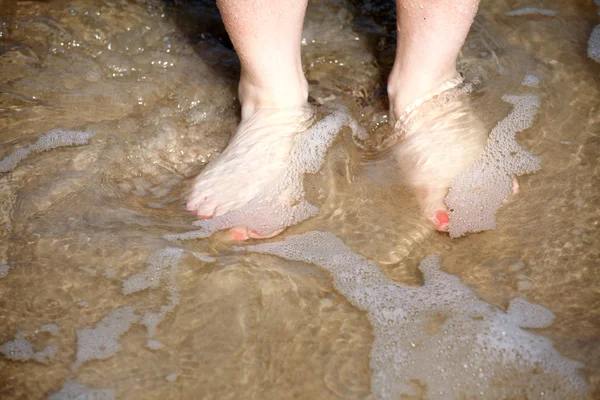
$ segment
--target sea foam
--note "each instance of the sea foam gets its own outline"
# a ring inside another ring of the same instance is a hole
[[[540,168],[539,159],[519,145],[515,139],[516,134],[530,128],[533,124],[539,105],[539,97],[533,93],[524,95],[505,95],[501,98],[514,106],[512,111],[492,129],[485,148],[483,152],[468,169],[457,176],[451,186],[445,201],[450,211],[449,234],[454,238],[462,236],[469,232],[476,232],[496,228],[496,212],[502,205],[503,201],[511,196],[514,176],[532,173]]]
[[[589,386],[578,373],[581,363],[567,359],[554,349],[550,340],[523,329],[548,327],[554,317],[549,310],[520,298],[513,299],[506,312],[483,301],[457,277],[442,271],[439,256],[428,256],[418,266],[424,277],[424,285],[417,287],[396,283],[383,274],[378,265],[353,252],[339,239],[329,232],[310,232],[300,235],[287,237],[284,241],[237,248],[316,264],[332,273],[335,288],[355,306],[367,312],[375,337],[371,353],[371,399],[397,399],[406,396],[447,399],[480,398],[527,398],[568,399],[583,398]]]
[[[34,152],[42,152],[61,147],[76,146],[87,144],[90,138],[94,136],[93,132],[73,131],[57,129],[45,134],[41,135],[36,142],[27,146],[15,149],[11,154],[0,160],[0,173],[11,171],[24,159]]]

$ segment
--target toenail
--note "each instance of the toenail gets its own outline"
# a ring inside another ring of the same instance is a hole
[[[212,218],[212,216],[206,215],[199,215],[198,218],[201,219],[208,219]]]
[[[232,231],[231,234],[232,239],[238,241],[242,241],[246,239],[247,238],[245,233],[240,231]]]
[[[440,211],[435,213],[435,216],[438,222],[437,225],[440,226],[447,224],[449,222],[449,218],[446,212]]]

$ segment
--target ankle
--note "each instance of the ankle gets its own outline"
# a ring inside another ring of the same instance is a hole
[[[254,83],[250,79],[243,77],[240,80],[238,92],[242,109],[242,120],[250,116],[260,109],[267,108],[283,108],[294,107],[306,104],[308,97],[308,83],[303,75],[294,78],[280,79],[277,82],[273,80],[265,84],[261,83]]]
[[[461,76],[457,72],[453,66],[444,71],[440,71],[436,73],[430,73],[425,71],[415,70],[407,72],[394,69],[390,75],[387,88],[390,105],[390,120],[393,123],[404,114],[407,108],[418,105],[417,103],[427,100],[459,84],[462,80]]]

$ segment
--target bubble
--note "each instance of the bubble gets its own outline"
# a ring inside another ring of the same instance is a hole
[[[0,346],[0,352],[8,359],[16,361],[26,361],[33,360],[41,363],[46,364],[53,360],[58,348],[57,344],[48,344],[41,350],[36,352],[33,347],[33,345],[27,338],[29,332],[21,331],[16,334],[14,339],[5,343]],[[37,331],[43,331],[48,332],[55,337],[59,331],[59,327],[54,324],[48,324],[43,326]]]
[[[496,225],[495,215],[505,199],[512,195],[513,177],[534,172],[539,169],[539,159],[519,145],[515,139],[516,134],[525,130],[532,126],[539,104],[539,96],[532,94],[525,95],[505,95],[501,98],[514,106],[512,111],[492,129],[486,146],[483,152],[469,168],[456,177],[451,186],[445,201],[450,211],[450,221],[448,225],[450,236],[454,238],[462,236],[469,232],[478,232],[490,229],[495,229]]]
[[[529,74],[525,76],[523,81],[522,84],[523,86],[532,87],[536,87],[539,85],[540,81],[539,77]]]
[[[208,263],[216,262],[218,260],[214,257],[213,257],[196,252],[194,252],[191,254],[199,260]]]
[[[74,131],[66,131],[58,129],[42,135],[38,139],[35,143],[15,150],[9,155],[0,161],[0,173],[11,171],[24,159],[32,152],[41,152],[61,147],[77,146],[87,144],[90,138],[94,136],[92,132]]]
[[[428,393],[443,393],[443,399],[484,398],[537,398],[542,391],[550,398],[583,398],[590,387],[578,373],[583,364],[567,359],[555,350],[550,340],[521,328],[541,328],[549,325],[554,317],[551,311],[520,298],[513,299],[506,312],[482,300],[456,276],[442,272],[439,256],[427,256],[418,266],[424,277],[424,283],[419,288],[394,282],[382,273],[377,264],[353,252],[339,239],[329,232],[309,232],[305,234],[287,237],[284,241],[258,244],[236,249],[274,255],[288,259],[317,264],[332,273],[335,288],[355,306],[367,312],[375,337],[371,353],[371,399],[394,399],[419,395],[425,386]]]
[[[167,381],[172,382],[176,380],[179,374],[178,373],[174,373],[166,376],[165,378]]]
[[[106,316],[93,328],[85,328],[77,330],[77,350],[76,361],[72,367],[76,369],[84,363],[94,359],[105,359],[113,356],[123,348],[118,341],[121,336],[130,329],[131,325],[139,320],[139,316],[135,312],[135,307],[128,306],[118,308]]]
[[[553,10],[533,7],[525,7],[513,10],[505,12],[505,16],[521,16],[534,15],[547,16],[552,17],[557,15],[557,12]]]
[[[133,275],[123,281],[122,293],[126,295],[148,289],[157,288],[163,279],[167,281],[166,289],[169,293],[168,303],[161,305],[159,312],[145,312],[141,321],[147,328],[149,340],[147,346],[152,349],[158,349],[163,347],[162,343],[151,339],[155,336],[156,329],[167,313],[171,312],[179,303],[179,291],[176,282],[176,276],[178,269],[179,262],[184,253],[182,249],[170,247],[158,251],[152,254],[147,261],[149,265],[143,272]]]
[[[48,396],[47,400],[115,400],[115,391],[112,389],[100,389],[90,388],[79,382],[75,381],[71,381],[64,384],[60,391]]]
[[[7,264],[0,264],[0,279],[3,278],[5,278],[8,274],[11,267]]]
[[[246,227],[262,236],[268,236],[282,229],[314,216],[318,213],[318,208],[304,199],[303,178],[305,174],[316,174],[325,160],[326,152],[343,126],[348,126],[355,131],[355,135],[362,137],[363,133],[346,110],[342,106],[334,109],[330,113],[305,131],[298,135],[290,156],[287,168],[264,190],[262,195],[257,197],[241,208],[214,218],[195,221],[194,225],[202,229],[179,234],[164,235],[167,240],[185,240],[205,238],[220,230],[241,226]]]
[[[596,62],[600,63],[600,25],[596,25],[591,34],[588,43],[588,56]]]

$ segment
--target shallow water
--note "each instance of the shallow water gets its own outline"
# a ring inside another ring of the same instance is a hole
[[[382,398],[380,372],[402,363],[376,363],[373,354],[395,354],[396,347],[381,347],[380,331],[371,306],[342,288],[331,262],[285,254],[277,247],[240,251],[223,233],[199,240],[168,241],[164,235],[191,231],[193,218],[183,212],[183,200],[192,177],[224,147],[239,118],[236,91],[238,65],[213,6],[201,2],[60,1],[4,3],[0,25],[0,161],[24,147],[32,150],[0,175],[0,352],[0,398],[74,398],[79,392],[100,398],[304,398]],[[507,306],[519,296],[554,313],[552,324],[507,324],[517,338],[532,333],[534,344],[549,338],[553,356],[581,362],[570,398],[600,397],[599,217],[600,213],[600,65],[588,57],[588,40],[599,18],[593,2],[540,1],[534,6],[547,12],[531,13],[532,3],[506,0],[483,4],[460,58],[461,70],[483,79],[472,95],[477,114],[489,129],[508,115],[512,107],[500,99],[505,94],[537,94],[541,103],[534,125],[516,137],[521,144],[540,158],[541,170],[519,178],[521,192],[497,213],[497,229],[456,239],[432,231],[420,217],[415,200],[397,181],[397,173],[391,163],[367,164],[349,130],[344,128],[330,149],[321,172],[305,179],[306,197],[320,208],[317,216],[292,227],[269,243],[313,231],[331,232],[348,247],[334,243],[328,254],[360,253],[383,272],[386,279],[367,274],[364,289],[393,281],[400,293],[420,292],[425,272],[417,268],[426,255],[439,254],[443,272],[456,275],[455,291],[476,294],[478,307],[494,306],[491,319],[514,315]],[[303,54],[311,95],[318,104],[344,104],[374,140],[387,134],[385,77],[391,66],[394,46],[393,6],[387,2],[313,1],[306,17]],[[464,398],[563,398],[555,384],[573,371],[555,371],[550,360],[528,369],[501,364],[493,354],[473,352],[468,361],[491,366],[472,375],[481,392],[464,389]],[[414,325],[395,325],[400,338],[423,335],[423,343],[433,343],[446,320],[453,321],[464,311],[452,302],[452,307],[414,314]],[[433,361],[430,375],[400,371],[405,398],[450,399],[434,390],[444,376]],[[36,152],[38,138],[56,129],[86,132],[87,144]],[[469,325],[469,330],[450,325],[441,331],[443,340],[460,341],[465,332],[491,337]],[[443,362],[458,377],[465,360],[458,353]],[[390,294],[382,297],[388,308],[403,309]],[[538,86],[522,86],[526,74],[539,78]],[[422,295],[437,308],[435,292]],[[405,310],[419,309],[409,301]],[[348,263],[363,263],[349,255]]]

